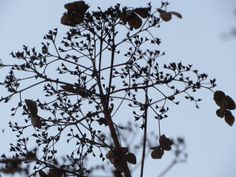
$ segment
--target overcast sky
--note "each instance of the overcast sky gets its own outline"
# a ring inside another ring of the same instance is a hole
[[[162,59],[167,62],[180,61],[186,64],[193,64],[196,69],[208,73],[211,78],[217,78],[218,89],[222,89],[236,100],[236,73],[235,69],[236,63],[236,39],[232,38],[225,39],[222,36],[236,26],[236,15],[233,14],[236,7],[236,2],[232,0],[201,0],[195,1],[171,0],[169,9],[180,12],[183,16],[182,20],[175,18],[169,23],[163,23],[158,34],[162,41],[161,49],[165,50],[166,54]],[[200,104],[200,110],[196,110],[193,105],[186,102],[173,110],[169,114],[170,118],[165,121],[163,127],[170,137],[184,136],[186,140],[189,157],[187,163],[178,165],[171,170],[165,177],[235,177],[236,173],[236,155],[235,151],[236,147],[236,126],[230,127],[215,115],[216,107],[214,103],[210,92],[200,92],[204,101]],[[44,34],[49,30],[58,27],[60,34],[64,34],[68,28],[64,26],[60,25],[60,18],[64,10],[63,6],[65,2],[70,2],[63,0],[42,0],[38,1],[34,0],[0,0],[0,59],[3,61],[11,61],[10,52],[20,50],[23,44],[31,46],[40,46]],[[87,0],[92,9],[98,5],[102,7],[107,7],[118,2],[123,5],[132,6],[136,6],[145,5],[148,1],[138,2],[134,0],[106,1],[105,0],[97,1]],[[161,161],[149,161],[146,169],[152,172],[146,172],[144,176],[156,177],[168,163],[165,160]],[[4,119],[0,126],[0,129],[6,129],[7,122],[9,122],[9,111],[1,110],[2,114],[1,118]],[[1,141],[10,141],[12,137],[5,137],[10,135],[10,131],[6,130],[5,134],[0,134]],[[1,142],[0,151],[2,153],[6,151],[7,143],[3,146]],[[160,1],[151,1],[159,7]]]

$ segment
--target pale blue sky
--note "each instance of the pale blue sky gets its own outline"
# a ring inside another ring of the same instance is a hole
[[[225,32],[229,31],[231,27],[236,26],[236,17],[233,12],[236,7],[236,2],[233,0],[202,0],[194,1],[170,0],[169,9],[180,12],[183,16],[182,20],[174,18],[170,23],[163,23],[158,33],[162,41],[161,48],[166,51],[166,56],[160,59],[167,62],[178,61],[188,64],[193,64],[196,69],[208,73],[210,77],[217,78],[218,89],[222,89],[236,100],[236,81],[235,76],[236,56],[235,51],[236,47],[236,39],[222,40],[221,35]],[[212,99],[210,92],[204,91],[199,93],[204,99],[200,106],[201,110],[196,110],[193,105],[186,102],[178,107],[174,107],[169,113],[170,118],[165,120],[162,124],[164,131],[171,137],[184,136],[186,140],[189,157],[187,163],[178,165],[169,172],[165,177],[236,177],[236,171],[235,167],[236,161],[236,126],[230,127],[215,115],[216,107]],[[64,10],[63,6],[66,0],[42,0],[38,1],[34,0],[0,0],[0,58],[4,61],[9,61],[11,58],[9,54],[12,50],[16,51],[21,49],[23,44],[31,46],[40,46],[43,36],[48,30],[58,27],[61,35],[69,28],[60,25],[60,18]],[[93,9],[98,5],[102,7],[106,7],[118,2],[123,5],[132,6],[138,6],[146,4],[149,1],[137,1],[133,0],[127,1],[123,0],[117,1],[97,1],[87,0]],[[148,161],[145,176],[156,177],[168,163],[166,159],[159,161]],[[4,128],[9,120],[9,113],[1,109],[3,122],[1,124],[0,129]],[[11,141],[9,136],[6,140],[6,135],[11,135],[9,130],[4,134],[0,134],[1,141]],[[7,146],[1,145],[0,150],[1,153],[5,151]],[[151,1],[158,6],[161,1]],[[8,108],[4,105],[4,109]]]

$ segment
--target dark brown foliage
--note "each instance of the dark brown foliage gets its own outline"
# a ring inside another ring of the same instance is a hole
[[[127,10],[125,7],[123,10],[119,17],[120,17],[121,20],[125,25],[128,21],[128,24],[130,27],[131,28],[137,29],[141,27],[142,25],[142,19],[140,18],[148,18],[150,15],[150,9],[152,8],[148,7],[146,8],[136,8],[132,10]]]
[[[71,26],[73,27],[83,22],[84,17],[85,13],[89,7],[84,1],[74,1],[76,2],[69,3],[64,6],[67,11],[62,17],[61,19],[61,23],[64,25]]]
[[[161,159],[164,154],[164,150],[159,146],[155,148],[154,147],[151,153],[151,157],[154,159]]]
[[[163,150],[170,151],[171,149],[172,144],[173,146],[173,141],[168,138],[163,134],[164,135],[161,135],[159,140],[160,146]]]
[[[160,9],[158,9],[159,15],[160,13],[160,17],[163,21],[167,22],[171,20],[172,19],[172,15],[174,15],[179,18],[182,18],[182,15],[180,13],[172,11],[173,12],[168,12],[164,10]]]
[[[230,110],[234,110],[236,108],[234,100],[229,96],[225,95],[226,94],[222,91],[218,91],[220,90],[216,91],[215,90],[213,98],[215,102],[220,108],[216,110],[216,113],[218,117],[222,118],[224,117],[227,124],[231,126],[234,124],[235,119]]]

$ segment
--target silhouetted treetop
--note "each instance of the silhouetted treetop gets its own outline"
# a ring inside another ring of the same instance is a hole
[[[61,40],[57,29],[50,30],[45,36],[40,49],[23,46],[23,50],[10,53],[14,60],[6,64],[1,62],[4,79],[0,82],[0,86],[6,89],[7,93],[2,95],[0,101],[13,104],[12,116],[19,118],[10,121],[9,126],[16,134],[17,142],[10,144],[10,156],[2,155],[0,162],[3,166],[1,172],[9,174],[24,172],[29,176],[52,177],[75,176],[92,176],[102,172],[117,177],[131,177],[136,168],[140,170],[140,177],[144,175],[144,167],[146,156],[155,159],[161,159],[165,153],[174,152],[174,164],[186,161],[185,144],[183,138],[171,138],[161,128],[161,122],[168,118],[168,114],[171,109],[170,105],[178,105],[181,99],[189,100],[198,108],[201,100],[196,93],[200,88],[214,92],[214,100],[220,108],[216,112],[217,116],[225,118],[226,123],[232,126],[234,122],[234,117],[230,110],[235,110],[235,104],[232,98],[221,91],[214,91],[216,79],[208,79],[208,75],[197,70],[190,64],[183,64],[182,62],[160,63],[160,59],[165,53],[159,50],[162,41],[157,37],[156,29],[160,27],[161,23],[169,21],[174,17],[183,18],[180,13],[167,10],[168,2],[162,2],[159,8],[153,6],[149,2],[146,7],[127,8],[117,4],[105,10],[99,8],[95,11],[89,11],[89,5],[82,1],[76,1],[64,5],[66,10],[61,19],[62,24],[71,27]],[[149,127],[147,122],[151,122],[153,127]],[[29,154],[33,157],[30,161]]]

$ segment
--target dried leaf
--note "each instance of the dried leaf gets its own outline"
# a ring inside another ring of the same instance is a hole
[[[150,14],[150,12],[149,14],[150,8],[135,8],[134,11],[136,13],[143,18],[147,18]]]
[[[216,113],[218,117],[223,118],[225,115],[225,110],[219,109],[218,110],[217,108]]]
[[[18,164],[22,163],[22,160],[17,158],[5,158],[7,159],[3,158],[5,159],[0,159],[0,163],[3,163],[8,164],[6,163],[13,164]]]
[[[69,11],[63,15],[61,19],[61,23],[64,25],[75,27],[78,23],[79,24],[83,21],[85,12],[86,12],[89,7],[84,1],[76,1],[74,2],[65,4],[65,6],[64,7]]]
[[[82,14],[74,14],[72,17],[72,21],[75,25],[78,24],[82,23],[84,18],[84,15]]]
[[[39,173],[40,177],[50,177],[42,170],[40,170]]]
[[[129,16],[128,16],[127,20],[130,27],[133,28],[137,29],[141,27],[142,25],[142,19],[139,17],[134,13],[133,13]]]
[[[27,161],[32,161],[36,159],[36,152],[32,151],[31,151],[27,153],[26,158]]]
[[[232,126],[234,123],[235,119],[231,112],[230,111],[226,111],[225,114],[225,122],[230,126]]]
[[[113,150],[109,150],[106,155],[106,158],[110,160],[110,162],[114,165],[116,165],[116,156]]]
[[[164,150],[159,146],[155,148],[154,148],[151,153],[151,157],[154,159],[161,159],[164,153]]]
[[[127,12],[122,12],[119,17],[121,21],[125,24],[127,23],[127,19],[128,17]]]
[[[25,102],[28,109],[31,115],[37,115],[38,111],[36,102],[32,101],[34,100],[25,99]]]
[[[69,84],[65,85],[62,85],[61,88],[65,91],[73,93],[76,93],[76,89],[71,85],[67,85]]]
[[[109,150],[105,156],[106,158],[110,160],[114,158],[115,155],[114,154],[113,150]]]
[[[167,12],[161,12],[160,15],[161,19],[166,22],[170,21],[172,18],[172,17],[171,13]]]
[[[162,134],[159,140],[159,141],[161,148],[167,151],[171,150],[171,145],[172,147],[173,141],[172,140],[168,138],[163,134],[163,136]]]
[[[40,117],[37,115],[35,115],[31,114],[31,122],[34,127],[41,128],[42,126],[41,117]]]
[[[63,175],[63,170],[58,168],[55,168],[55,167],[51,169],[48,174],[49,177],[62,177]]]
[[[215,101],[217,105],[221,107],[223,103],[223,101],[225,97],[225,93],[221,91],[215,91],[214,93],[214,97],[213,98]]]
[[[80,11],[82,13],[86,12],[87,8],[88,10],[88,5],[83,1],[76,1],[74,2],[65,4],[64,6],[65,8],[66,9],[70,12],[78,12]]]
[[[64,14],[61,18],[61,24],[68,26],[74,27],[75,25],[75,24],[72,20],[72,16],[69,14]]]
[[[182,15],[180,13],[172,11],[173,12],[168,12],[171,13],[173,15],[174,15],[179,18],[182,18]]]
[[[226,96],[225,99],[227,102],[226,110],[227,109],[234,110],[236,107],[234,100],[229,96]]]
[[[159,11],[160,17],[163,21],[167,21],[166,22],[171,20],[172,18],[172,14],[168,12],[161,9],[157,9],[158,13]]]
[[[126,147],[121,147],[121,151],[124,155],[125,154],[128,152],[128,148]]]
[[[127,162],[134,164],[136,164],[137,163],[136,158],[136,156],[132,153],[127,153],[126,155],[125,153],[125,158]]]
[[[21,162],[22,164],[22,160],[18,159],[4,159],[0,161],[1,163],[5,163],[5,168],[4,168],[1,170],[2,172],[7,174],[11,174],[22,171],[22,169],[20,167]]]

